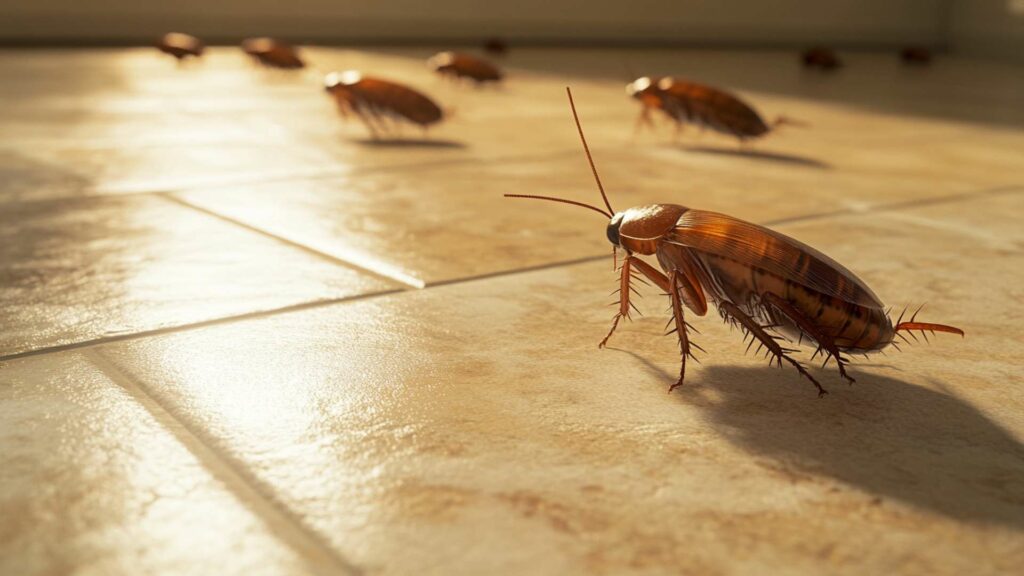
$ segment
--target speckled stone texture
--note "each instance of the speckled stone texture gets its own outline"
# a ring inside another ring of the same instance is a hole
[[[893,54],[844,54],[845,68],[827,77],[805,73],[792,53],[513,49],[503,87],[476,89],[439,80],[423,64],[434,49],[306,49],[314,71],[284,72],[253,68],[237,49],[213,48],[203,60],[180,66],[152,49],[0,51],[0,575],[110,574],[1013,574],[1024,564],[1024,385],[1024,77],[1017,68],[945,56],[923,69],[904,69]],[[655,289],[641,286],[640,317],[622,326],[605,351],[596,346],[610,324],[609,292],[617,285],[602,219],[578,208],[502,199],[504,193],[544,194],[600,203],[564,99],[571,84],[595,157],[615,209],[664,201],[726,213],[774,228],[822,250],[854,271],[894,308],[926,303],[922,318],[964,327],[966,339],[946,335],[852,363],[855,386],[841,382],[831,365],[810,368],[832,394],[822,399],[791,369],[768,368],[715,313],[689,318],[706,353],[688,367],[687,385],[667,395],[678,369],[678,348],[663,332],[667,300]],[[638,108],[624,93],[624,70],[683,75],[736,91],[770,118],[782,115],[801,121],[746,145],[695,129],[634,131]],[[434,96],[452,117],[425,135],[410,127],[393,139],[373,142],[357,122],[343,123],[320,87],[318,73],[349,68],[406,82]]]

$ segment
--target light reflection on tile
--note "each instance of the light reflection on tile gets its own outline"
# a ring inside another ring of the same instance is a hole
[[[0,288],[3,304],[0,308],[0,356],[39,348],[154,329],[326,299],[357,295],[397,287],[160,198],[136,196],[127,198],[102,198],[53,203],[15,204],[0,213]]]
[[[174,414],[155,420],[79,355],[58,354],[0,365],[0,432],[0,573],[23,573],[26,564],[56,571],[207,573],[211,557],[222,572],[289,573],[297,562],[277,537],[312,528],[313,541],[299,546],[308,562],[319,541],[372,573],[515,573],[790,572],[892,572],[894,566],[931,575],[1012,571],[1020,560],[1022,419],[1019,368],[1024,361],[1019,194],[980,196],[974,201],[859,214],[872,206],[919,201],[1024,182],[1021,76],[1008,67],[946,58],[927,70],[907,71],[889,55],[852,54],[848,68],[828,79],[803,74],[790,54],[710,51],[606,51],[513,49],[504,88],[480,90],[443,83],[422,66],[432,49],[308,49],[315,70],[354,68],[404,81],[435,96],[452,117],[420,143],[414,129],[400,142],[370,144],[358,123],[342,123],[319,87],[319,72],[279,73],[250,66],[237,48],[225,46],[195,65],[180,67],[152,50],[1,51],[0,101],[0,355],[396,287],[158,197],[14,203],[23,200],[192,188],[177,198],[368,268],[435,283],[608,253],[603,221],[571,208],[502,200],[502,192],[552,194],[598,202],[566,106],[564,86],[570,84],[614,206],[671,201],[762,221],[791,219],[782,229],[834,256],[868,281],[888,304],[928,302],[927,317],[964,326],[969,335],[858,364],[853,389],[820,372],[833,395],[823,402],[789,371],[767,370],[713,317],[694,319],[710,356],[689,369],[690,387],[667,397],[678,353],[663,333],[663,302],[651,291],[640,307],[649,315],[621,329],[609,351],[593,346],[608,327],[607,293],[616,283],[607,261],[441,287],[88,349],[84,356],[103,365],[112,360]],[[786,128],[742,150],[733,140],[687,128],[674,143],[669,129],[633,134],[637,110],[621,88],[630,73],[681,74],[738,91],[771,118],[783,113],[810,126]],[[245,504],[254,495],[216,476],[217,463],[197,462],[173,437],[184,421],[291,523],[261,522]],[[799,220],[839,210],[850,216]]]
[[[588,211],[554,204],[502,198],[504,193],[553,195],[602,204],[581,152],[571,152],[543,161],[491,162],[468,166],[428,167],[377,174],[356,174],[351,177],[188,191],[176,195],[185,201],[348,261],[383,262],[426,284],[576,259],[611,252],[603,231],[607,223]],[[964,190],[961,183],[892,177],[885,180],[829,171],[753,163],[746,171],[731,170],[735,159],[677,154],[675,150],[662,150],[662,157],[652,161],[647,155],[597,149],[595,154],[613,205],[618,210],[649,203],[672,202],[703,209],[720,211],[759,222],[866,207],[902,200],[939,196]]]
[[[3,380],[0,390],[0,496],[0,574],[94,573],[99,574],[209,574],[215,564],[218,574],[310,574],[302,555],[287,547],[261,519],[190,452],[167,427],[81,354],[69,353],[7,363],[0,368]]]
[[[742,338],[714,317],[692,318],[708,356],[689,370],[688,388],[668,396],[679,352],[662,334],[664,306],[650,289],[640,308],[650,316],[623,327],[608,351],[593,346],[607,328],[606,294],[616,281],[604,261],[441,287],[267,319],[103,347],[101,354],[129,373],[181,418],[211,432],[218,448],[248,466],[254,477],[355,563],[395,575],[426,566],[431,574],[459,570],[546,573],[649,570],[698,565],[710,573],[736,564],[730,547],[743,540],[749,565],[813,575],[831,562],[806,559],[808,541],[873,572],[909,556],[935,574],[995,570],[1017,554],[1021,490],[1009,480],[1021,473],[1023,419],[1011,392],[1021,346],[1002,336],[1019,321],[1020,310],[992,316],[985,299],[963,300],[964,294],[988,288],[993,301],[1009,301],[1015,289],[1003,249],[985,244],[963,245],[962,233],[935,227],[906,225],[906,218],[856,215],[783,227],[858,271],[888,303],[900,298],[929,300],[929,318],[965,326],[971,336],[914,347],[902,353],[855,364],[856,386],[841,385],[830,369],[816,371],[833,394],[821,401],[797,375],[743,355]],[[974,219],[989,213],[1003,230],[1014,218],[997,216],[1015,206],[1008,195],[972,203]],[[968,204],[900,211],[923,218],[934,209],[954,223]],[[841,239],[833,232],[845,219],[862,225]],[[903,248],[879,258],[894,241]],[[270,421],[251,416],[253,411],[275,415]]]

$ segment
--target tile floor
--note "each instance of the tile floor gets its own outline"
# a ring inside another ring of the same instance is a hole
[[[1024,564],[1024,110],[1024,75],[1017,68],[945,57],[928,69],[905,69],[889,54],[853,54],[842,72],[825,76],[802,72],[789,53],[669,51],[517,50],[506,59],[509,81],[499,89],[458,88],[432,77],[422,64],[430,49],[307,49],[314,70],[292,74],[255,69],[235,49],[221,48],[181,68],[149,49],[0,51],[0,570],[3,575],[68,574],[1004,574]],[[696,320],[706,354],[681,391],[665,394],[677,368],[674,343],[660,336],[664,303],[652,292],[640,305],[646,316],[622,328],[608,350],[595,348],[609,324],[608,293],[615,285],[603,223],[582,210],[501,199],[506,192],[564,195],[594,203],[597,197],[564,100],[564,85],[572,84],[594,154],[615,207],[669,201],[728,213],[778,228],[828,253],[858,273],[890,305],[928,302],[927,316],[966,328],[967,339],[947,338],[855,365],[859,383],[847,388],[828,370],[817,370],[833,394],[819,401],[807,383],[744,354],[740,338],[711,316]],[[628,70],[688,75],[737,90],[771,117],[784,114],[810,124],[781,130],[745,149],[712,134],[632,133],[637,109],[622,93]],[[454,116],[425,139],[411,129],[400,142],[373,143],[357,125],[343,125],[318,86],[318,74],[346,67],[400,79],[435,95]]]

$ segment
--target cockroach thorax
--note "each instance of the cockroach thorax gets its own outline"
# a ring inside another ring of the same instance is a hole
[[[653,254],[656,250],[658,241],[675,227],[679,219],[688,209],[682,206],[671,204],[654,204],[631,208],[613,217],[612,223],[621,215],[618,222],[617,231],[620,245],[632,252],[643,254]]]

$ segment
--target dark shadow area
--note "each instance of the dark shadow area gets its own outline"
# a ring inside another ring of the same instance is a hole
[[[957,520],[1006,525],[1024,530],[1024,446],[1008,431],[956,396],[931,390],[894,378],[870,374],[854,367],[857,383],[851,386],[841,383],[833,370],[811,370],[831,393],[819,400],[812,386],[792,369],[765,367],[709,366],[698,372],[692,370],[684,386],[672,393],[675,400],[702,407],[721,434],[756,457],[768,458],[805,473],[830,477],[885,498],[892,498]],[[631,355],[668,387],[677,376],[664,371],[642,356],[626,350],[614,349]]]
[[[825,162],[809,157],[764,151],[746,148],[713,147],[709,146],[682,146],[681,149],[691,153],[706,154],[750,159],[760,161],[773,162],[825,170],[831,170],[832,166]]]
[[[767,367],[759,368],[711,366],[696,375],[677,398],[702,405],[720,432],[753,455],[771,459],[807,473],[830,477],[885,498],[892,498],[957,520],[1001,524],[1024,530],[1024,446],[1006,430],[963,400],[893,378],[858,372],[858,383],[848,387],[827,371],[815,371],[831,394],[819,400],[813,389],[793,371]],[[709,388],[723,395],[721,399],[710,399],[705,395]]]
[[[426,148],[449,149],[462,149],[467,148],[465,144],[457,141],[428,139],[424,138],[416,139],[397,138],[375,139],[367,138],[355,140],[358,144],[371,147],[400,148]]]

